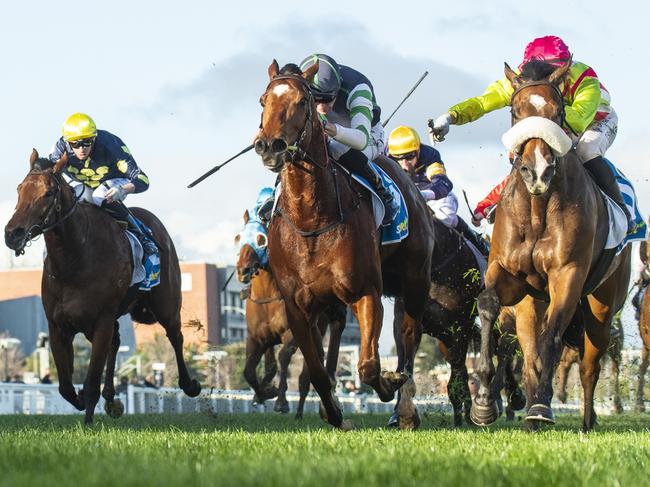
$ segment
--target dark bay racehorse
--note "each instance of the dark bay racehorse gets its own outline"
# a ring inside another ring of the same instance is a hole
[[[246,317],[247,327],[246,358],[244,377],[256,394],[256,401],[262,403],[267,400],[277,397],[274,407],[275,412],[289,413],[289,406],[286,398],[288,369],[291,359],[297,348],[293,335],[289,327],[284,307],[284,301],[271,272],[261,261],[255,248],[266,253],[267,237],[265,232],[237,234],[235,242],[240,248],[236,267],[239,281],[250,286],[246,303]],[[326,365],[329,377],[334,383],[341,336],[345,327],[346,309],[341,305],[335,305],[322,314],[318,322],[319,331],[324,337],[329,324],[330,336]],[[305,365],[299,382],[300,396],[296,417],[302,417],[306,397],[309,391],[309,375]],[[280,364],[279,388],[274,387],[272,383],[277,371],[277,363],[275,359],[274,346],[282,344],[278,356]],[[256,370],[263,354],[265,358],[265,374],[260,384]],[[249,225],[248,209],[244,214],[244,225]],[[249,242],[254,237],[256,242]]]
[[[132,212],[151,229],[160,248],[161,281],[159,285],[147,292],[138,291],[138,285],[129,288],[132,274],[132,262],[130,246],[126,235],[115,219],[96,206],[78,202],[73,191],[60,174],[67,163],[67,154],[51,169],[41,170],[49,161],[39,158],[35,149],[30,158],[30,171],[18,188],[18,201],[15,213],[5,228],[5,243],[19,255],[30,240],[44,233],[47,252],[42,281],[42,299],[48,321],[51,347],[59,378],[59,391],[64,398],[79,410],[85,410],[85,423],[92,423],[95,406],[99,400],[102,372],[107,366],[103,394],[108,414],[117,417],[123,412],[122,404],[114,399],[115,391],[113,381],[116,356],[120,343],[117,318],[128,312],[135,321],[149,324],[159,322],[165,329],[176,355],[180,387],[191,397],[197,396],[201,389],[198,382],[190,378],[183,356],[183,340],[180,315],[181,304],[180,269],[173,243],[162,223],[152,213],[135,207]],[[72,382],[73,364],[73,337],[81,332],[92,344],[91,358],[83,389],[76,393]]]
[[[371,201],[356,183],[352,183],[339,167],[328,159],[324,133],[308,83],[317,72],[318,62],[303,74],[295,65],[288,65],[281,71],[274,60],[268,70],[270,81],[261,99],[263,107],[261,129],[255,148],[268,169],[280,174],[281,192],[277,199],[277,212],[269,227],[270,266],[285,301],[285,307],[290,327],[308,365],[312,383],[320,396],[328,422],[337,427],[350,427],[350,423],[343,424],[342,413],[333,396],[331,383],[318,352],[319,333],[316,324],[319,314],[331,303],[341,301],[351,307],[360,324],[361,346],[358,368],[361,380],[375,389],[383,402],[392,400],[397,389],[408,381],[407,387],[402,387],[403,414],[400,418],[400,427],[415,428],[420,423],[412,398],[415,387],[410,376],[420,336],[420,321],[427,298],[433,237],[433,230],[424,201],[406,173],[394,162],[384,158],[379,163],[401,189],[409,212],[409,236],[399,244],[380,247],[380,235],[375,226]],[[381,371],[378,344],[383,319],[382,294],[403,296],[405,300],[405,316],[401,339],[405,351],[404,370],[399,373]]]
[[[584,398],[584,431],[592,429],[597,419],[593,407],[593,396],[600,370],[600,359],[608,348],[612,316],[624,305],[630,273],[630,250],[629,246],[606,266],[602,265],[601,257],[611,257],[613,250],[603,250],[608,233],[608,215],[603,196],[574,151],[557,158],[546,139],[532,137],[521,144],[514,159],[512,172],[498,206],[486,279],[486,290],[480,295],[478,304],[482,327],[481,361],[479,371],[481,386],[472,408],[472,417],[478,424],[488,424],[497,419],[490,387],[495,368],[491,360],[492,328],[502,305],[512,305],[533,295],[550,300],[547,307],[532,302],[527,313],[517,314],[517,333],[524,355],[524,379],[528,402],[527,426],[534,429],[541,423],[555,423],[550,403],[553,395],[552,381],[562,349],[562,337],[574,316],[584,323],[584,352],[580,369]],[[564,118],[563,98],[558,86],[568,74],[570,62],[558,68],[534,61],[523,67],[521,76],[514,73],[506,64],[505,73],[515,90],[511,98],[513,125],[529,116],[544,117],[561,126]],[[605,272],[593,275],[595,267]]]
[[[438,339],[441,352],[450,365],[451,373],[447,387],[449,399],[453,408],[454,426],[462,426],[463,414],[468,424],[470,420],[471,397],[468,385],[468,373],[466,363],[468,347],[472,339],[480,337],[474,322],[477,315],[476,298],[483,288],[476,258],[470,247],[457,231],[446,226],[433,217],[435,240],[432,257],[432,268],[429,295],[422,321],[422,331]],[[395,304],[394,330],[398,360],[398,370],[402,369],[403,353],[399,339],[403,314],[403,298],[397,298]],[[504,359],[499,362],[504,368],[511,364],[511,356],[507,360],[504,354]],[[394,414],[389,422],[389,426],[396,425],[398,415]],[[395,410],[397,414],[400,407],[400,395]],[[504,353],[512,353],[509,347],[502,349]],[[521,410],[526,402],[514,406]]]
[[[647,288],[641,302],[641,306],[639,318],[639,330],[642,341],[641,354],[641,359],[639,367],[639,379],[637,391],[636,408],[638,412],[645,412],[644,393],[645,377],[650,359],[650,294]],[[640,250],[640,255],[644,268],[641,273],[640,279],[643,279],[644,271],[646,275],[650,274],[648,267],[650,261],[648,253],[648,249],[650,249],[650,234],[648,240],[641,243]]]

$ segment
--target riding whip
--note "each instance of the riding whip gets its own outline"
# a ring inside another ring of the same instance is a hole
[[[199,183],[225,166],[225,165],[241,155],[251,150],[254,146],[254,144],[251,144],[235,155],[230,158],[224,162],[214,167],[194,181],[188,185],[188,188],[192,188]]]
[[[468,200],[468,198],[465,190],[463,188],[462,192],[466,203],[469,210],[469,212],[473,219],[473,217],[474,213]]]
[[[386,126],[397,111],[410,96],[428,74],[428,71],[425,71],[424,73],[415,84],[395,109],[383,123],[382,121],[382,127],[386,127]]]

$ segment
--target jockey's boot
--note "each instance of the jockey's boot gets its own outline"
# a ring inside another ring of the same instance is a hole
[[[390,190],[384,184],[378,172],[370,163],[368,158],[362,151],[355,149],[351,149],[339,157],[338,162],[347,169],[365,178],[373,187],[384,205],[385,211],[382,226],[388,226],[395,220],[400,208],[398,203],[394,198]]]
[[[582,164],[592,176],[599,187],[623,210],[627,220],[628,234],[635,230],[635,226],[633,220],[625,203],[615,176],[611,169],[602,156],[598,156]]]
[[[113,201],[111,204],[104,201],[101,206],[119,222],[125,222],[127,225],[127,230],[134,234],[141,244],[144,252],[146,256],[153,255],[157,252],[157,248],[151,238],[145,234],[126,205],[120,201]]]
[[[490,256],[489,255],[490,249],[489,245],[486,240],[473,230],[469,228],[466,222],[460,217],[458,217],[458,222],[455,228],[475,246],[480,253],[486,257]]]

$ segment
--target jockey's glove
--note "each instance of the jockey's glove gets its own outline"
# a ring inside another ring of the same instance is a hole
[[[123,201],[128,194],[122,186],[115,186],[111,188],[106,192],[105,199],[111,201]]]
[[[446,113],[441,115],[434,121],[429,121],[429,131],[432,136],[434,140],[439,142],[444,140],[446,135],[449,131],[449,127],[453,122],[452,114]]]

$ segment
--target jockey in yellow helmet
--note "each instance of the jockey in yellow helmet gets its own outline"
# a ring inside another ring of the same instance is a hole
[[[142,229],[123,202],[128,194],[146,191],[149,186],[149,180],[145,173],[139,168],[128,148],[120,138],[104,130],[98,130],[92,118],[85,113],[74,113],[67,118],[63,124],[62,137],[57,140],[48,157],[53,166],[66,152],[68,156],[68,164],[64,169],[64,176],[69,183],[81,195],[80,199],[105,209],[118,220],[128,224],[128,228],[140,241],[146,254],[150,255],[156,252],[155,245]]]
[[[421,143],[418,133],[411,127],[399,126],[390,133],[388,141],[388,153],[409,174],[439,221],[449,227],[454,228],[462,234],[486,257],[489,253],[489,248],[485,240],[469,227],[465,221],[457,215],[458,207],[458,199],[452,191],[453,185],[446,174],[446,170],[439,151],[432,147]]]

